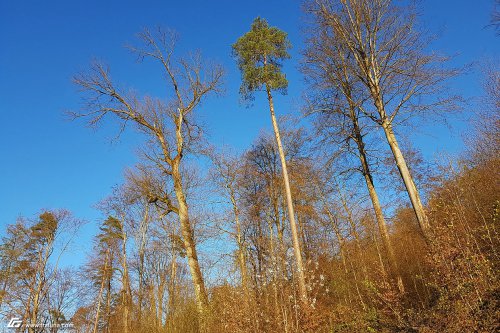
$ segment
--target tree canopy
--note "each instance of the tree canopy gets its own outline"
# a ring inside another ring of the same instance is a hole
[[[245,99],[252,99],[254,91],[260,90],[264,86],[272,90],[278,90],[285,94],[288,83],[285,73],[281,73],[282,61],[290,58],[288,51],[291,47],[291,44],[286,33],[275,27],[270,27],[267,20],[257,17],[253,22],[250,31],[238,39],[233,45],[233,53],[237,59],[239,68],[242,74],[242,84],[240,88],[240,92]]]

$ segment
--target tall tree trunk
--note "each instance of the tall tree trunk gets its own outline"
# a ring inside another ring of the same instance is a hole
[[[35,325],[37,324],[37,320],[39,309],[39,301],[40,303],[39,297],[40,295],[39,288],[37,285],[37,291],[34,296],[33,301],[33,309],[31,314],[30,323],[30,324]],[[29,327],[29,331],[30,333],[34,333],[35,332],[35,328],[33,327]]]
[[[48,291],[43,290],[46,286],[47,282],[45,272],[52,247],[52,241],[51,241],[45,245],[45,247],[40,252],[39,257],[34,274],[34,282],[36,286],[33,296],[33,300],[31,316],[31,324],[37,324],[38,316],[40,309],[41,302],[44,296]],[[33,327],[29,327],[29,332],[34,332],[37,330]]]
[[[427,216],[420,198],[420,196],[403,155],[400,149],[393,130],[392,124],[385,120],[382,125],[383,129],[397,165],[399,172],[403,180],[417,218],[420,228],[426,240],[429,240],[430,227]]]
[[[107,284],[107,294],[106,313],[106,332],[109,333],[110,333],[111,329],[110,327],[111,311],[111,278],[108,277]],[[110,267],[111,271],[112,273],[112,267]]]
[[[98,324],[102,299],[102,295],[104,290],[105,283],[107,275],[107,269],[109,254],[109,248],[106,252],[105,263],[101,284],[98,296],[98,300],[95,318],[94,320],[93,333],[97,333]]]
[[[138,278],[139,276],[137,295],[138,293],[137,303],[138,307],[137,308],[137,322],[140,328],[142,325],[143,306],[144,294],[144,253],[143,251],[139,251],[139,257]]]
[[[124,292],[123,299],[123,319],[122,317],[123,323],[122,322],[123,327],[123,331],[124,333],[128,333],[129,329],[129,305],[128,296],[126,292]]]
[[[124,225],[124,216],[120,221],[121,225],[122,237],[122,267],[123,271],[122,284],[122,294],[123,317],[122,316],[123,324],[123,333],[129,333],[129,312],[131,304],[131,290],[128,267],[126,247],[127,241],[127,236],[125,232]]]
[[[239,215],[239,210],[237,205],[236,198],[233,187],[230,185],[228,185],[230,195],[230,199],[233,207],[233,211],[235,220],[236,230],[236,239],[238,247],[238,261],[240,270],[241,278],[241,283],[243,288],[246,294],[248,291],[248,273],[246,263],[246,247],[244,243]]]
[[[304,301],[307,300],[307,293],[304,268],[300,246],[300,242],[296,223],[290,186],[285,156],[282,144],[278,126],[275,115],[272,95],[269,87],[266,84],[266,87],[272,122],[276,139],[281,162],[282,166],[282,170],[287,203],[288,213],[290,221],[293,245],[297,267],[299,283],[299,288],[301,296]]]
[[[104,277],[101,282],[101,286],[99,291],[97,307],[95,316],[94,320],[93,331],[91,332],[96,333],[97,333],[98,324],[100,312],[101,303],[102,295],[104,288]]]
[[[149,217],[149,206],[147,203],[144,208],[144,215],[141,223],[140,230],[139,254],[138,273],[138,282],[139,286],[138,291],[138,299],[137,322],[140,328],[142,326],[142,322],[144,293],[144,273],[145,251],[145,246],[148,229]]]
[[[417,189],[408,167],[405,159],[400,149],[392,127],[392,123],[385,109],[385,105],[383,99],[378,76],[377,74],[368,74],[367,78],[369,90],[375,106],[380,117],[380,124],[384,131],[386,138],[391,150],[401,177],[404,183],[419,224],[422,234],[427,242],[430,238],[430,228],[428,220]],[[368,69],[370,66],[369,60],[364,58],[363,62]]]
[[[197,306],[199,312],[202,318],[207,314],[208,308],[208,296],[205,287],[197,255],[195,243],[193,236],[193,232],[188,213],[188,207],[184,193],[182,183],[182,179],[179,168],[179,160],[175,159],[172,164],[172,174],[174,182],[174,188],[178,203],[178,212],[186,255],[188,259],[188,264],[193,282]]]
[[[358,156],[362,167],[362,171],[376,217],[378,227],[387,256],[393,277],[396,279],[398,288],[400,292],[404,292],[404,287],[397,263],[394,248],[389,237],[387,225],[383,213],[379,199],[373,182],[373,178],[371,172],[368,162],[363,139],[353,104],[350,107],[350,115],[353,125],[354,136],[358,151]]]

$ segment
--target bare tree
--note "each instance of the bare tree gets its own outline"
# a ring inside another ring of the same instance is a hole
[[[50,331],[54,333],[60,331],[60,324],[66,324],[70,318],[69,316],[73,313],[74,307],[77,303],[77,300],[82,296],[83,292],[78,283],[77,276],[72,268],[65,268],[58,271],[55,277],[55,281],[51,285],[48,297],[50,321],[52,325]]]
[[[331,56],[337,58],[336,62],[344,67],[350,77],[356,78],[364,87],[371,103],[365,103],[357,106],[364,114],[383,130],[416,215],[422,232],[429,239],[430,226],[418,191],[404,156],[399,146],[394,129],[395,123],[404,121],[410,116],[434,114],[439,111],[448,110],[455,98],[442,93],[445,80],[457,74],[457,70],[448,70],[441,66],[447,59],[434,54],[425,54],[426,39],[415,29],[416,19],[415,9],[411,6],[400,7],[389,0],[348,0],[342,1],[318,0],[311,2],[310,10],[314,15],[318,25],[326,29],[341,47],[342,52],[335,52]],[[375,107],[375,112],[371,111],[370,104]]]
[[[140,132],[146,135],[153,149],[145,155],[160,171],[171,179],[175,199],[170,198],[169,191],[155,197],[151,197],[150,201],[162,204],[166,213],[173,212],[178,215],[183,239],[194,288],[199,314],[205,314],[208,310],[208,297],[197,254],[182,175],[183,157],[196,143],[200,138],[200,129],[195,123],[193,113],[207,95],[219,92],[223,71],[218,65],[204,65],[199,55],[175,61],[173,57],[175,41],[175,35],[159,29],[155,33],[145,30],[138,35],[142,43],[141,47],[130,47],[141,59],[152,58],[161,65],[168,82],[168,86],[174,97],[166,102],[150,97],[139,98],[133,94],[120,91],[112,81],[107,67],[99,63],[94,63],[89,73],[76,76],[74,82],[85,92],[89,99],[87,104],[88,112],[74,114],[74,116],[88,118],[90,124],[97,125],[105,115],[114,115],[123,130],[128,122],[134,123]]]
[[[308,48],[305,54],[305,63],[302,69],[307,75],[317,96],[310,102],[312,103],[310,112],[318,116],[316,126],[324,138],[323,141],[333,142],[343,150],[351,153],[357,157],[360,166],[359,170],[363,177],[372,204],[379,230],[391,268],[392,274],[396,277],[400,291],[404,291],[403,283],[397,265],[396,257],[378,194],[375,186],[366,146],[365,137],[369,128],[363,125],[363,119],[362,106],[368,98],[363,89],[362,83],[349,69],[349,50],[331,34],[328,26],[320,25],[317,32],[308,41]],[[354,143],[355,148],[351,150],[351,143]]]
[[[239,205],[237,188],[238,178],[242,176],[240,172],[241,164],[238,157],[229,155],[229,152],[218,153],[212,150],[208,153],[212,161],[214,168],[212,177],[219,187],[224,189],[225,194],[229,199],[231,204],[234,220],[235,232],[232,233],[236,241],[238,247],[237,260],[241,276],[241,285],[246,293],[248,290],[248,275],[246,259],[246,244],[241,223],[241,217]]]

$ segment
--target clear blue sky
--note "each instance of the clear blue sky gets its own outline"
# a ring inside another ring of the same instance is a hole
[[[227,71],[225,96],[205,104],[201,111],[214,143],[232,145],[241,150],[248,147],[262,129],[270,129],[269,116],[262,103],[256,103],[254,108],[246,109],[238,104],[239,73],[231,56],[231,44],[245,31],[256,16],[267,18],[270,23],[288,32],[294,48],[293,57],[284,68],[290,80],[289,96],[277,100],[278,113],[298,112],[303,84],[297,69],[302,42],[300,1],[284,0],[150,1],[96,1],[51,1],[1,0],[0,8],[0,227],[13,222],[19,215],[33,216],[43,208],[65,208],[91,223],[81,238],[86,243],[100,216],[92,206],[110,193],[111,187],[121,182],[124,168],[134,164],[137,139],[130,131],[116,143],[110,144],[109,139],[117,133],[110,126],[95,132],[85,127],[81,121],[69,122],[63,116],[63,110],[79,108],[80,98],[70,79],[77,72],[85,69],[91,59],[96,57],[110,64],[113,77],[141,91],[162,92],[161,80],[151,65],[141,66],[123,46],[134,41],[134,34],[143,28],[158,25],[174,28],[180,35],[180,52],[191,49],[200,49],[205,57],[214,59],[223,64]],[[500,42],[491,28],[487,28],[494,0],[422,0],[423,21],[429,29],[441,35],[432,48],[450,54],[457,54],[455,61],[457,65],[494,57],[498,60]],[[415,140],[427,158],[439,150],[456,151],[460,149],[460,138],[440,126],[426,131],[440,130],[433,136],[423,133]],[[453,82],[453,87],[467,98],[482,94],[478,75],[470,74]],[[459,129],[464,127],[457,121],[453,121]]]

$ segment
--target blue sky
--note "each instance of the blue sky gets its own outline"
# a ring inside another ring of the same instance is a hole
[[[144,92],[160,94],[163,88],[161,78],[151,64],[139,65],[133,55],[122,46],[134,40],[134,35],[144,27],[164,26],[176,29],[180,33],[179,53],[197,49],[206,57],[222,63],[226,69],[225,96],[207,102],[200,110],[214,144],[230,144],[240,150],[249,146],[261,130],[270,130],[270,121],[264,103],[256,102],[253,108],[247,109],[239,105],[238,91],[240,76],[231,54],[231,44],[246,31],[255,17],[260,16],[289,33],[293,45],[292,58],[284,68],[290,82],[289,95],[276,100],[278,114],[298,113],[303,81],[297,69],[303,37],[301,30],[303,19],[299,1],[286,0],[153,1],[149,0],[137,1],[39,1],[3,0],[0,4],[0,227],[13,223],[18,216],[33,216],[43,208],[65,208],[90,222],[81,236],[81,248],[89,248],[88,241],[101,215],[91,206],[111,193],[111,187],[121,182],[124,169],[136,162],[135,148],[140,140],[133,132],[128,132],[115,143],[108,141],[117,133],[113,127],[105,126],[96,132],[85,127],[82,121],[68,122],[63,115],[64,110],[80,108],[80,97],[70,80],[72,76],[85,68],[93,58],[100,58],[110,65],[113,77],[124,84]],[[498,60],[499,42],[492,28],[487,28],[494,0],[422,0],[422,22],[430,31],[439,33],[439,38],[430,48],[455,56],[455,65],[462,65],[476,61]],[[444,126],[429,126],[418,133],[414,141],[428,159],[441,151],[458,152],[461,146],[460,135],[465,126],[461,119],[450,119],[455,128],[451,133]],[[482,94],[477,71],[454,80],[451,87],[467,98],[474,98]]]

